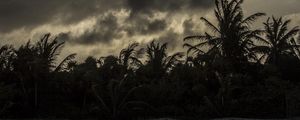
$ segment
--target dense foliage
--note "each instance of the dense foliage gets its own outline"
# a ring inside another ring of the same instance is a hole
[[[18,48],[7,45],[0,47],[0,118],[69,118],[73,119],[88,118],[111,119],[136,119],[168,117],[187,119],[227,117],[268,118],[288,118],[300,115],[300,83],[298,74],[300,74],[300,45],[299,28],[289,26],[290,20],[272,17],[263,23],[264,30],[251,29],[251,25],[258,17],[266,15],[262,13],[257,13],[247,17],[243,16],[241,5],[244,0],[216,0],[215,16],[217,21],[215,25],[205,18],[200,18],[212,30],[202,35],[185,37],[183,47],[187,48],[187,54],[179,53],[168,55],[167,50],[167,43],[160,43],[153,41],[145,48],[140,48],[138,43],[134,43],[122,50],[118,56],[110,56],[98,58],[88,57],[82,64],[75,61],[76,54],[71,54],[57,64],[57,57],[64,44],[47,34],[36,43],[29,42]]]

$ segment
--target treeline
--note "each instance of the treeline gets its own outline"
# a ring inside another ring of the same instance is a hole
[[[89,118],[108,119],[140,119],[166,117],[188,119],[229,117],[264,118],[288,118],[300,116],[300,84],[299,80],[300,70],[300,48],[298,35],[300,31],[298,27],[289,26],[290,20],[272,17],[263,23],[264,29],[260,30],[252,30],[251,25],[257,18],[266,15],[262,13],[257,13],[244,18],[241,6],[243,0],[215,0],[215,15],[217,22],[216,26],[204,18],[200,18],[212,30],[198,36],[189,36],[184,39],[185,43],[183,47],[187,48],[187,54],[179,53],[168,55],[167,51],[167,43],[159,43],[154,41],[148,44],[146,48],[140,49],[138,43],[132,44],[122,50],[118,56],[110,56],[98,58],[88,57],[83,63],[79,63],[74,60],[76,54],[71,54],[56,65],[55,62],[64,43],[51,38],[48,33],[35,43],[29,42],[18,48],[7,45],[1,47],[0,52],[0,118],[58,118],[85,119]],[[141,63],[142,59],[147,61]]]

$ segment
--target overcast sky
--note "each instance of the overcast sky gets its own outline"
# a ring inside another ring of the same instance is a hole
[[[199,21],[199,17],[205,17],[213,21],[214,20],[212,12],[214,5],[212,0],[0,0],[0,46],[7,44],[11,44],[18,46],[26,42],[30,39],[34,41],[41,37],[45,33],[51,33],[55,36],[59,36],[59,40],[66,41],[66,45],[62,52],[62,57],[72,53],[78,53],[77,59],[81,60],[90,55],[98,57],[112,54],[116,54],[127,45],[136,41],[144,45],[154,39],[163,42],[169,42],[169,51],[182,51],[182,39],[186,36],[199,34],[206,30],[205,25]],[[265,12],[269,16],[283,16],[293,20],[292,25],[300,25],[300,0],[245,0],[243,7],[246,15],[252,14],[256,12]],[[261,26],[261,22],[257,22],[255,26]],[[263,21],[264,18],[259,21]]]

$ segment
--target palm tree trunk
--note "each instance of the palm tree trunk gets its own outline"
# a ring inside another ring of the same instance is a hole
[[[289,118],[290,116],[289,105],[287,92],[288,91],[284,90],[285,100],[285,110],[286,118]]]
[[[34,93],[35,91],[34,96],[34,108],[36,116],[37,118],[38,116],[38,86],[37,82],[35,82],[34,87]]]
[[[83,112],[85,108],[86,104],[87,92],[88,91],[84,92],[84,96],[82,104],[80,111],[80,117],[83,117]]]

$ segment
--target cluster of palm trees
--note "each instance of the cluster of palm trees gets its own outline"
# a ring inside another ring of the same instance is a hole
[[[0,118],[91,118],[114,119],[141,119],[159,117],[171,117],[191,119],[196,118],[229,117],[253,117],[264,118],[291,117],[300,115],[300,83],[297,77],[300,72],[299,27],[289,27],[290,20],[272,17],[263,23],[265,29],[257,30],[251,28],[251,24],[258,18],[266,15],[262,13],[257,13],[244,18],[241,6],[244,0],[215,0],[215,8],[216,25],[205,18],[200,18],[211,30],[201,35],[189,36],[184,39],[185,43],[183,46],[187,48],[187,54],[179,53],[168,55],[167,50],[167,43],[150,42],[146,48],[140,48],[138,43],[131,44],[120,52],[119,56],[110,56],[98,58],[88,57],[83,63],[79,63],[74,60],[77,54],[70,54],[59,63],[54,64],[65,42],[58,42],[56,38],[52,39],[51,34],[46,34],[36,43],[29,42],[18,48],[6,45],[1,47],[0,52]],[[142,63],[142,59],[147,60]]]

